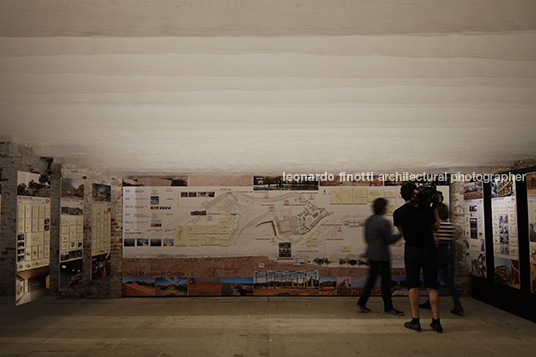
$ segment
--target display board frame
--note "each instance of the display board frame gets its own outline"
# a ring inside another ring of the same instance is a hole
[[[532,321],[536,323],[536,295],[531,290],[531,266],[530,257],[527,185],[525,178],[526,173],[536,171],[536,167],[529,167],[500,173],[498,174],[514,175],[515,203],[517,225],[516,230],[518,249],[519,286],[510,286],[496,281],[494,244],[493,237],[493,224],[494,218],[493,214],[491,193],[492,189],[490,182],[484,183],[484,207],[486,227],[486,248],[487,252],[486,261],[488,266],[487,277],[483,279],[472,276],[472,297],[486,303]]]

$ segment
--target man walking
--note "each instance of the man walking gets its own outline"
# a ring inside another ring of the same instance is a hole
[[[372,311],[366,305],[369,297],[378,275],[381,275],[381,289],[385,312],[397,316],[403,316],[404,312],[396,309],[393,305],[391,295],[391,274],[389,245],[399,240],[402,236],[401,234],[392,234],[391,226],[388,220],[383,217],[386,212],[387,201],[383,198],[377,198],[373,204],[373,209],[374,215],[368,218],[365,224],[365,239],[368,246],[365,255],[369,260],[370,267],[369,276],[365,285],[361,296],[357,304],[363,313]]]

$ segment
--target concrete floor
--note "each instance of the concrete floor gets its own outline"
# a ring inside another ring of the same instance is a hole
[[[404,328],[403,323],[409,320],[409,305],[406,297],[394,298],[395,306],[407,313],[403,318],[383,314],[381,298],[373,296],[368,305],[374,312],[366,314],[359,313],[355,305],[357,297],[269,297],[132,298],[103,300],[46,298],[14,308],[14,297],[0,297],[0,356],[144,356],[216,356],[227,357],[260,356],[265,357],[304,356],[383,356],[536,356],[536,324],[469,298],[461,299],[467,314],[464,318],[450,314],[451,302],[450,297],[441,297],[442,322],[445,332],[441,335],[428,328],[431,317],[429,309],[421,312],[422,333],[417,333]]]

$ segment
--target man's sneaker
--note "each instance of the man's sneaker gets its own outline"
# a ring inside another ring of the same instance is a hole
[[[361,311],[362,313],[366,313],[371,312],[371,310],[365,306],[358,303],[357,305]]]
[[[421,326],[419,322],[418,322],[414,324],[410,321],[405,323],[404,322],[404,326],[409,329],[419,332],[421,331]]]
[[[404,316],[404,312],[397,309],[393,307],[390,309],[386,309],[385,312],[392,315],[399,316]]]
[[[426,309],[431,309],[431,306],[429,300],[427,300],[427,301],[421,304],[419,304],[419,308]]]
[[[462,307],[455,307],[454,309],[450,311],[453,314],[463,317],[464,315],[464,311]]]
[[[441,333],[443,332],[443,329],[441,324],[438,320],[437,322],[432,321],[432,323],[430,325],[436,332]]]

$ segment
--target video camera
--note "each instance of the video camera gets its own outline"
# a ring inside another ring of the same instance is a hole
[[[436,185],[432,183],[425,183],[424,185],[416,187],[415,193],[409,203],[411,205],[417,208],[429,207],[434,208],[439,204],[443,202],[443,196],[441,192],[436,189]]]

